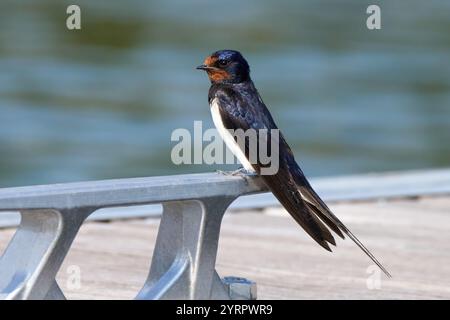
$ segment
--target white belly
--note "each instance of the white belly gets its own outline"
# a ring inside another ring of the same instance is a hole
[[[243,152],[229,131],[224,127],[222,119],[219,111],[219,107],[217,103],[217,99],[214,99],[211,103],[211,110],[213,121],[221,137],[227,146],[237,158],[246,170],[254,172],[255,171]]]

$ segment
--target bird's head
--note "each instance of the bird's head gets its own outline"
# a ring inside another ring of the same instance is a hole
[[[250,72],[249,65],[240,52],[233,50],[221,50],[215,52],[206,58],[203,64],[197,67],[197,69],[206,71],[211,82],[212,83],[240,83],[250,79]]]

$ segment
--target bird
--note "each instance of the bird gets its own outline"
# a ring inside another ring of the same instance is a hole
[[[338,218],[329,208],[311,186],[297,162],[291,149],[280,131],[277,140],[278,150],[272,148],[271,152],[278,157],[278,170],[271,174],[260,174],[266,166],[257,156],[256,161],[250,161],[249,156],[250,147],[248,141],[239,144],[229,130],[258,130],[265,129],[269,132],[273,130],[279,130],[271,114],[263,101],[250,76],[250,68],[248,62],[239,51],[226,49],[217,51],[207,56],[203,63],[195,69],[206,71],[211,84],[208,94],[208,101],[214,124],[221,138],[243,166],[243,173],[256,175],[260,176],[264,183],[293,218],[321,247],[331,252],[330,245],[337,246],[332,231],[344,240],[346,235],[390,278],[390,273],[348,228]],[[268,133],[265,142],[270,150],[269,143],[273,137]],[[263,139],[262,135],[257,135],[257,139]]]

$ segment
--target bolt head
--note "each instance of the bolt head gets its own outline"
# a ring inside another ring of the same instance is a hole
[[[222,279],[222,280],[227,290],[229,295],[232,300],[256,300],[257,296],[257,288],[256,283],[250,280],[240,277],[229,276]]]

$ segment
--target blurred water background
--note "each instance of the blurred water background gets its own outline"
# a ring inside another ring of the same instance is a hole
[[[292,147],[306,174],[310,176],[336,175],[365,172],[443,167],[450,163],[450,0],[431,0],[389,1],[334,0],[272,1],[267,0],[191,1],[180,0],[160,1],[130,0],[126,1],[86,0],[68,1],[52,0],[24,1],[2,0],[0,6],[0,187],[96,179],[160,175],[214,170],[219,167],[192,165],[175,166],[170,160],[171,132],[177,128],[193,128],[193,120],[203,120],[205,129],[212,126],[207,99],[208,82],[205,74],[194,69],[212,51],[227,48],[240,50],[250,62],[254,81]],[[82,31],[68,31],[65,25],[67,5],[77,3],[82,9]],[[366,27],[366,7],[374,2],[382,8],[382,30],[370,32]]]

